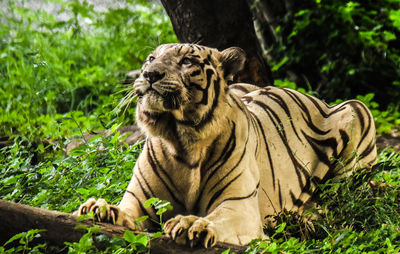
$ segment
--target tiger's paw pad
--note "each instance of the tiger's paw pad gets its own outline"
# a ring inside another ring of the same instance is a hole
[[[179,215],[167,221],[164,227],[165,233],[169,236],[176,242],[183,245],[190,244],[191,247],[195,246],[200,244],[207,248],[214,246],[217,241],[216,231],[215,231],[213,223],[207,219],[195,216],[183,216]]]

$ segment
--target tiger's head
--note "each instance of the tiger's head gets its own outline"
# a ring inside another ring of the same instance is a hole
[[[215,49],[192,44],[165,44],[158,47],[148,56],[141,70],[141,74],[134,83],[134,90],[138,97],[137,106],[137,123],[151,132],[159,127],[161,129],[174,123],[199,128],[213,117],[214,110],[218,107],[219,101],[223,100],[229,83],[233,81],[235,74],[243,68],[245,60],[245,54],[243,50],[237,47],[229,48],[221,52]]]

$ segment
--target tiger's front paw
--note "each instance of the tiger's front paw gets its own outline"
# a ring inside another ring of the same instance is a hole
[[[79,207],[78,211],[74,212],[73,214],[78,216],[86,214],[93,212],[95,220],[99,222],[105,222],[125,226],[135,230],[135,225],[133,221],[117,206],[108,204],[104,199],[98,199],[90,198],[83,204]]]
[[[193,216],[183,216],[179,215],[169,220],[165,223],[164,228],[166,234],[179,244],[185,244],[190,243],[191,248],[192,247],[198,244],[202,244],[205,248],[214,246],[217,241],[216,231],[212,222],[207,219],[201,217]]]

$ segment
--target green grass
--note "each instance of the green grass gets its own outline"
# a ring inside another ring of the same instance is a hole
[[[54,139],[70,135],[78,130],[77,122],[82,129],[95,129],[109,127],[116,122],[133,122],[134,114],[132,108],[124,118],[116,116],[112,111],[124,94],[120,92],[125,88],[122,84],[128,71],[139,69],[146,56],[157,44],[176,41],[170,23],[160,7],[147,4],[129,4],[137,10],[132,12],[129,7],[111,10],[105,13],[95,13],[92,6],[77,1],[61,4],[61,11],[75,14],[72,18],[64,22],[60,22],[51,15],[43,11],[17,7],[16,3],[24,1],[10,1],[8,8],[0,11],[0,77],[0,135],[18,134],[31,139]],[[83,17],[92,21],[90,27],[82,27],[80,21]],[[74,117],[74,121],[57,124],[57,120],[64,117]]]
[[[75,14],[69,21],[59,22],[53,16],[40,10],[29,10],[11,4],[8,9],[0,11],[0,100],[0,136],[10,136],[11,145],[0,149],[0,198],[43,208],[67,212],[71,212],[90,197],[102,197],[112,203],[118,203],[131,177],[134,165],[142,147],[141,143],[130,146],[119,146],[122,136],[106,137],[96,136],[67,155],[62,150],[72,137],[104,128],[115,129],[119,126],[134,123],[134,108],[130,108],[122,116],[113,111],[123,96],[126,88],[123,84],[126,72],[139,68],[147,54],[158,44],[176,41],[170,23],[159,7],[135,1],[129,6],[136,6],[136,12],[124,7],[105,13],[94,13],[93,7],[72,0],[62,11],[70,11]],[[338,183],[329,182],[319,188],[320,198],[324,208],[319,219],[313,223],[314,230],[308,230],[304,224],[298,222],[298,216],[292,213],[282,214],[276,217],[277,225],[265,229],[271,239],[260,241],[254,241],[247,253],[311,253],[395,253],[400,251],[400,204],[399,199],[400,177],[400,155],[387,149],[380,152],[378,165],[370,172],[363,172]],[[149,244],[149,235],[135,236],[128,231],[122,239],[109,239],[104,236],[94,236],[97,228],[87,228],[87,233],[79,242],[66,244],[70,253],[99,253],[92,239],[103,244],[105,253],[126,253],[145,251]],[[373,95],[359,96],[372,109],[379,133],[384,133],[399,125],[397,107],[391,107],[383,111],[372,101]],[[21,243],[16,248],[8,244],[0,247],[0,253],[54,252],[52,246],[34,245],[28,244],[40,232],[31,231],[14,236],[13,240]],[[370,180],[388,184],[389,188],[373,190],[368,185]],[[89,27],[82,27],[79,22],[83,16],[93,21]],[[154,206],[159,206],[161,215],[166,204],[154,199]],[[280,85],[296,88],[294,84],[286,81],[279,81]]]

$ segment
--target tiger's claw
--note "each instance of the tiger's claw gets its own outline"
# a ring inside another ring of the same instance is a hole
[[[185,244],[189,243],[191,247],[201,244],[206,248],[211,247],[215,245],[217,241],[217,236],[213,224],[209,220],[195,216],[183,216],[179,215],[174,218],[170,219],[164,226],[165,233],[175,241],[179,244]]]

